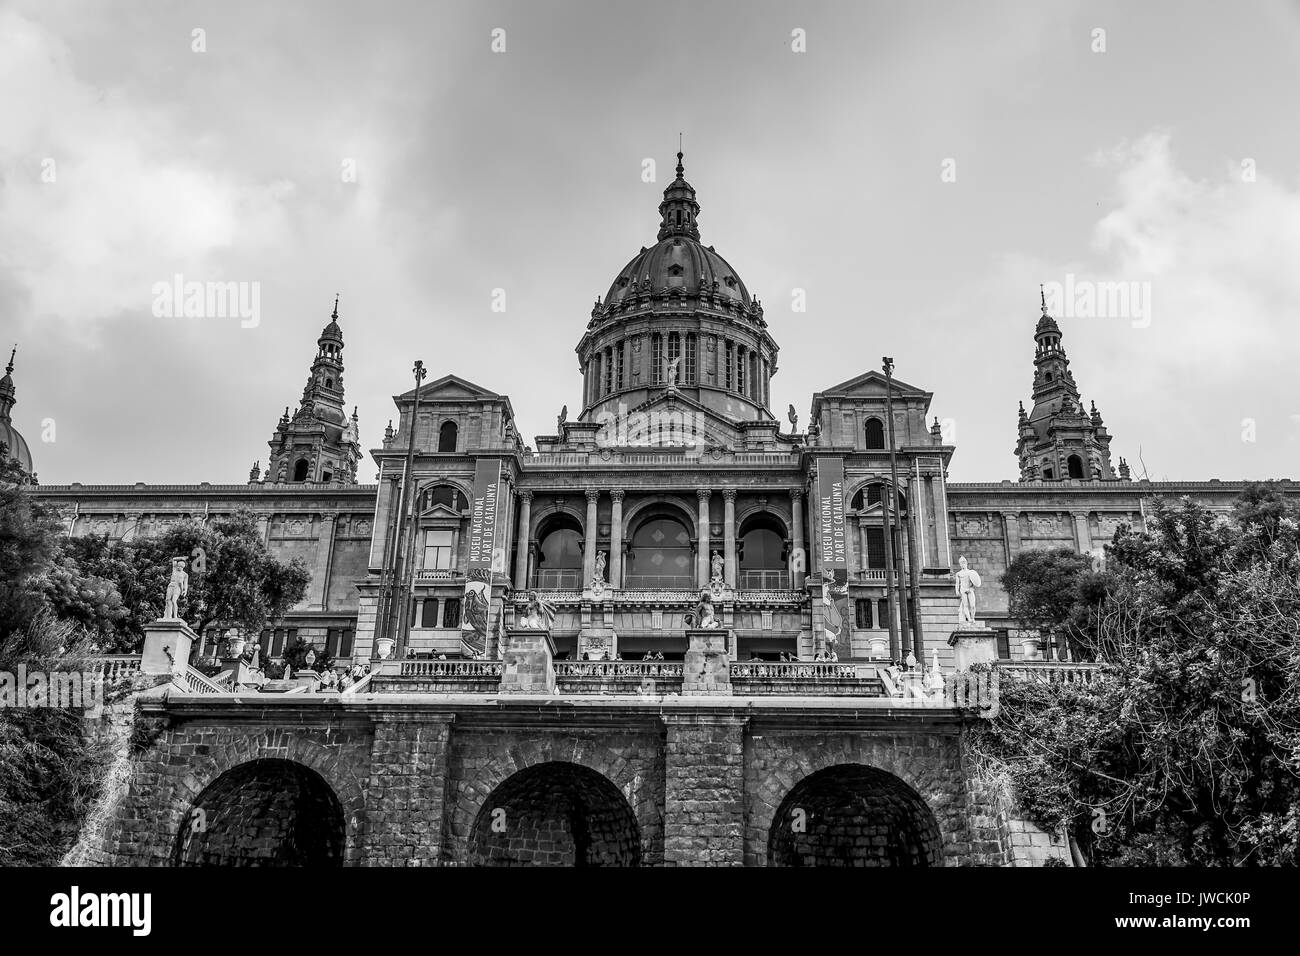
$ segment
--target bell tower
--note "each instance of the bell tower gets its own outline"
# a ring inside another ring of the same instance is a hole
[[[1058,323],[1048,312],[1043,291],[1040,286],[1041,315],[1036,326],[1032,410],[1027,414],[1022,403],[1019,410],[1016,454],[1020,461],[1020,481],[1116,480],[1109,448],[1111,438],[1094,403],[1086,410],[1070,368]]]
[[[348,417],[344,404],[343,370],[343,338],[338,319],[338,296],[330,319],[318,338],[318,348],[297,410],[291,418],[286,408],[269,443],[271,452],[265,480],[273,482],[312,482],[356,485],[356,469],[361,457],[356,408]]]

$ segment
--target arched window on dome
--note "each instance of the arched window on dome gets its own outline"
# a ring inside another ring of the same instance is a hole
[[[697,384],[697,359],[698,341],[696,333],[687,333],[686,337],[685,360],[684,364],[685,372],[683,379],[684,383],[692,385]]]
[[[452,421],[447,421],[442,424],[439,430],[438,448],[438,452],[455,452],[457,449],[458,427],[456,423]]]
[[[1082,479],[1084,475],[1083,463],[1081,459],[1078,455],[1070,455],[1067,459],[1067,463],[1068,477],[1074,479]]]
[[[763,590],[780,590],[789,587],[788,556],[786,546],[786,529],[779,519],[768,513],[759,513],[745,520],[740,529],[738,555],[739,587]]]
[[[1054,480],[1054,470],[1050,463],[1050,459],[1043,459],[1041,467],[1043,480],[1049,481]]]
[[[333,382],[332,378],[327,378],[325,382],[325,387],[329,389],[333,389]]]
[[[624,340],[619,340],[614,347],[615,351],[615,389],[622,390],[625,386],[625,345]]]
[[[652,349],[652,384],[661,384],[663,381],[663,334],[656,332],[651,335]]]
[[[298,460],[295,464],[293,481],[297,482],[302,482],[307,480],[308,476],[309,462],[306,458]]]
[[[884,424],[880,419],[873,417],[867,419],[865,425],[865,448],[870,449],[885,449]]]

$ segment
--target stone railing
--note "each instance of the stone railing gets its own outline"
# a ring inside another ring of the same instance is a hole
[[[684,666],[682,662],[628,661],[559,661],[554,664],[557,678],[579,679],[592,678],[608,679],[615,678],[642,680],[664,679],[679,680],[683,678]]]
[[[661,605],[694,605],[699,599],[699,588],[655,588],[653,589],[622,589],[614,592],[614,599],[620,603],[639,603]]]
[[[858,679],[858,665],[852,663],[800,662],[733,662],[730,666],[731,679],[835,680]]]
[[[861,569],[856,572],[859,580],[885,580],[886,574],[885,569]]]
[[[732,662],[729,667],[729,677],[736,694],[758,696],[830,696],[887,697],[885,686],[881,681],[874,666],[835,662],[751,662]]]
[[[430,679],[445,678],[459,680],[495,679],[501,677],[503,665],[501,661],[471,660],[437,660],[431,661],[404,660],[397,662],[400,666],[398,677],[414,677]]]
[[[425,570],[423,569],[417,572],[417,580],[426,581],[452,581],[458,578],[460,572],[450,569],[433,569]]]
[[[376,675],[376,671],[372,671],[366,674],[348,687],[341,691],[341,695],[354,695],[359,694],[370,687],[372,681]]]
[[[202,695],[211,694],[225,694],[231,691],[217,684],[193,667],[188,667],[185,671],[177,675],[174,679],[186,693]]]
[[[776,591],[768,590],[735,590],[734,595],[734,603],[745,604],[774,605],[785,605],[798,604],[807,599],[807,592],[780,590]]]
[[[582,594],[580,590],[539,590],[537,593],[541,599],[553,604],[576,604],[581,602]],[[515,603],[524,604],[524,600],[520,600]],[[526,594],[521,595],[521,597],[526,599]]]
[[[100,670],[105,681],[112,682],[136,676],[141,672],[141,654],[125,654],[123,655],[110,655],[90,658],[88,662],[89,666]]]
[[[1049,662],[1023,662],[1001,663],[994,665],[1002,675],[1010,678],[1041,683],[1091,683],[1102,678],[1104,674],[1102,665],[1097,663]]]

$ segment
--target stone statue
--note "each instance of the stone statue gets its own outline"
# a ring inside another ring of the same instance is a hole
[[[715,616],[710,592],[706,589],[701,591],[699,600],[694,611],[687,612],[685,616],[685,622],[688,628],[695,629],[716,629],[721,627]]]
[[[606,585],[606,564],[607,560],[604,552],[597,552],[595,563],[595,569],[592,584],[592,590],[600,590]]]
[[[675,388],[677,384],[678,367],[682,358],[678,357],[673,359],[669,362],[667,367],[666,382],[668,388]]]
[[[955,576],[955,593],[960,597],[959,616],[959,623],[965,625],[976,626],[975,616],[976,602],[976,589],[983,585],[979,574],[968,567],[967,559],[963,556],[959,560],[960,569]]]
[[[788,410],[788,417],[793,431],[797,430],[798,422],[798,415],[793,404],[790,404]]]
[[[567,404],[564,404],[557,418],[557,432],[563,434],[563,426],[567,421]]]
[[[518,626],[527,629],[550,630],[556,613],[554,606],[541,598],[536,590],[530,590],[527,595],[528,599],[524,614],[519,622]]]
[[[172,571],[165,595],[165,608],[162,620],[181,620],[178,609],[179,599],[188,595],[188,585],[189,577],[185,569],[187,561],[186,557],[173,557],[172,562]]]
[[[815,447],[818,443],[819,438],[821,431],[820,425],[816,422],[810,422],[807,432],[807,445]]]
[[[712,587],[717,588],[724,586],[724,574],[725,560],[719,552],[714,551],[711,560],[711,583]]]

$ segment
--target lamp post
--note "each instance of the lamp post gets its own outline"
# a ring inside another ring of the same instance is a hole
[[[414,497],[411,493],[412,474],[415,451],[415,439],[421,395],[421,383],[428,375],[422,361],[417,360],[412,369],[416,385],[408,439],[408,444],[402,479],[400,500],[396,526],[390,529],[393,543],[393,558],[388,587],[389,596],[386,617],[389,623],[389,636],[396,638],[397,655],[399,659],[404,652],[407,640],[405,629],[409,602],[398,590],[405,582],[403,571],[404,562],[410,559],[410,554],[404,555],[401,543],[403,521],[410,520],[409,513]]]
[[[887,384],[886,396],[888,436],[891,476],[890,504],[889,509],[898,520],[900,530],[902,529],[901,502],[898,487],[898,479],[892,399],[892,370],[895,364],[890,356],[882,357],[882,367],[886,374]],[[902,641],[902,649],[904,660],[908,652],[913,651],[909,627],[909,614],[901,558],[893,562],[897,577],[891,572],[890,590],[897,586],[898,615]],[[889,546],[892,551],[893,541],[889,540]],[[892,540],[892,528],[888,534]]]

